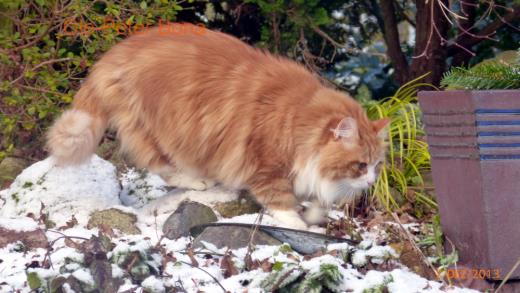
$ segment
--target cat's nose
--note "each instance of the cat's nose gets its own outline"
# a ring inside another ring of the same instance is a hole
[[[368,180],[367,183],[369,187],[373,185],[375,182],[375,180]]]

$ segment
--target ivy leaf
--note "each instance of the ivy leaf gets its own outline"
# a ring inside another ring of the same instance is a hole
[[[30,288],[30,289],[34,290],[40,288],[42,284],[40,279],[36,272],[28,272],[26,273],[27,277],[27,281]]]

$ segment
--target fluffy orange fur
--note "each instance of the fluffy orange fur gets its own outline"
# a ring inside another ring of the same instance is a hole
[[[106,128],[116,129],[123,151],[140,167],[144,167],[167,178],[171,172],[180,172],[192,178],[200,178],[206,182],[215,181],[231,187],[250,189],[258,201],[274,212],[288,212],[292,216],[298,201],[296,188],[305,196],[328,198],[309,183],[317,185],[344,180],[350,182],[367,174],[369,168],[381,161],[384,154],[384,129],[389,120],[369,121],[362,107],[347,95],[326,87],[311,73],[296,62],[258,50],[229,35],[209,30],[200,35],[159,34],[156,28],[146,33],[132,36],[116,45],[98,61],[76,95],[71,109],[66,111],[55,123],[48,133],[48,146],[57,163],[63,165],[77,164],[86,161],[94,151]]]

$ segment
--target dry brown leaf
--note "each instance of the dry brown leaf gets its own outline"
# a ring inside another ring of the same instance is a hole
[[[416,219],[408,213],[402,213],[399,218],[402,224],[415,223],[417,222],[417,219]]]
[[[224,277],[227,278],[238,274],[238,271],[232,259],[230,252],[228,251],[221,260],[220,267],[224,272],[223,273]]]
[[[260,268],[261,268],[263,272],[271,272],[272,270],[273,264],[269,261],[268,257],[260,262]]]
[[[366,225],[366,226],[369,230],[376,226],[381,226],[386,220],[382,212],[375,212],[373,217]]]
[[[115,238],[116,236],[114,230],[112,228],[105,224],[99,224],[98,227],[101,233],[102,233],[106,235],[111,238]]]
[[[65,245],[71,248],[78,249],[82,248],[81,247],[81,245],[76,242],[72,240],[68,237],[66,237],[64,241]]]
[[[259,265],[258,261],[255,262],[253,261],[250,253],[247,253],[244,259],[245,265],[245,269],[248,271],[254,270],[258,268],[259,266]]]
[[[72,215],[71,219],[68,221],[67,221],[65,225],[58,227],[58,230],[63,230],[67,229],[72,228],[78,224],[78,222],[74,215]]]
[[[190,260],[192,264],[192,266],[197,267],[199,267],[199,263],[198,262],[195,258],[193,248],[191,247],[190,246],[187,250],[187,254],[190,259]]]
[[[165,268],[166,268],[167,263],[172,262],[176,262],[177,260],[171,252],[167,252],[169,253],[163,254],[162,263],[162,267]]]

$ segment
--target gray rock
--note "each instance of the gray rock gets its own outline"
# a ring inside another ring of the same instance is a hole
[[[202,204],[196,202],[184,201],[179,206],[176,211],[169,216],[163,226],[163,232],[165,236],[170,239],[177,239],[177,238],[190,235],[190,229],[195,226],[217,221],[217,218],[212,209]]]
[[[248,227],[230,226],[214,226],[205,228],[203,232],[196,237],[193,244],[195,248],[204,247],[202,241],[210,243],[219,248],[227,247],[228,248],[235,249],[248,246],[253,229]],[[267,233],[257,230],[252,244],[259,245],[281,245],[282,242],[268,235]]]
[[[313,254],[326,248],[329,244],[336,243],[347,243],[353,245],[357,245],[358,241],[328,236],[324,234],[273,226],[247,224],[239,223],[213,223],[211,224],[203,225],[193,228],[191,232],[195,236],[194,245],[199,247],[203,246],[202,241],[208,242],[214,244],[220,248],[225,246],[229,248],[235,248],[244,247],[248,245],[251,233],[255,229],[257,229],[255,236],[254,244],[271,245],[278,245],[282,243],[286,243],[295,251],[301,254]]]
[[[0,187],[8,187],[3,185],[8,183],[16,178],[30,163],[26,160],[19,158],[10,157],[6,157],[0,163]]]
[[[92,213],[88,222],[87,228],[91,229],[99,226],[104,225],[108,227],[113,229],[117,229],[124,233],[129,234],[140,234],[141,232],[135,225],[137,219],[136,215],[129,213],[124,212],[118,209],[112,208],[111,209],[103,210]]]

